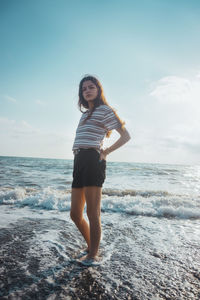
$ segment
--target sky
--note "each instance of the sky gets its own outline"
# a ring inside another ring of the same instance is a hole
[[[72,147],[76,129],[81,114],[77,107],[79,82],[85,74],[91,74],[97,77],[103,85],[106,98],[109,103],[126,123],[126,127],[132,139],[124,146],[110,154],[109,160],[148,163],[185,164],[200,164],[200,158],[200,18],[200,1],[195,0],[85,0],[0,0],[0,156],[16,156],[73,159]],[[119,136],[114,130],[110,139],[105,141],[105,147],[111,145]]]

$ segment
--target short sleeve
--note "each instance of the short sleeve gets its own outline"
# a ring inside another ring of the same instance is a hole
[[[106,112],[103,120],[103,124],[107,131],[108,131],[119,128],[122,126],[119,120],[113,111],[110,107],[107,107],[107,111]]]

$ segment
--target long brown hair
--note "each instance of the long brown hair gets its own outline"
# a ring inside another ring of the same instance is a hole
[[[85,108],[84,109],[88,110],[89,106],[87,101],[84,98],[82,92],[82,87],[84,82],[89,80],[97,87],[98,91],[97,97],[93,100],[93,104],[94,104],[93,108],[86,119],[85,120],[85,121],[90,118],[90,117],[96,108],[101,105],[106,105],[110,107],[111,108],[121,124],[121,126],[123,129],[125,122],[122,121],[116,113],[114,109],[109,105],[104,95],[103,88],[99,80],[95,77],[91,75],[85,75],[80,82],[79,87],[79,95],[78,106],[79,108],[82,113],[85,112],[81,109]],[[108,131],[106,135],[106,137],[109,137],[111,133],[111,131]]]

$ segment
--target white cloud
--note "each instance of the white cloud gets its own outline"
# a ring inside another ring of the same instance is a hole
[[[132,161],[140,162],[157,163],[182,164],[193,164],[200,163],[199,155],[200,151],[200,141],[198,138],[198,133],[194,136],[184,135],[183,132],[175,130],[173,132],[173,128],[165,128],[161,130],[159,128],[155,129],[149,127],[148,129],[144,127],[142,130],[136,129],[134,133],[133,139],[126,147],[128,148],[127,155],[132,158]]]
[[[174,115],[177,121],[176,123],[180,123],[183,125],[187,124],[192,127],[198,128],[194,126],[197,122],[199,125],[200,105],[200,77],[198,72],[197,77],[191,78],[183,78],[175,76],[166,77],[161,79],[155,84],[155,88],[150,92],[150,96],[154,99],[158,100],[157,104],[162,105],[162,109],[164,109],[166,114],[169,114],[169,118]]]
[[[158,82],[154,83],[154,87],[150,94],[150,95],[154,97],[158,100],[162,102],[169,103],[187,103],[185,102],[193,103],[197,101],[197,98],[199,101],[200,95],[200,73],[198,73],[195,78],[190,79],[188,78],[181,77],[175,76],[171,76],[165,77],[159,80]]]
[[[2,97],[10,102],[15,103],[18,101],[16,99],[8,95],[3,95],[4,96]]]
[[[135,129],[135,140],[136,144],[133,148],[133,155],[139,158],[144,156],[144,161],[152,162],[175,163],[187,164],[188,163],[200,163],[200,159],[199,155],[200,151],[200,78],[199,74],[193,78],[186,77],[170,76],[162,78],[153,84],[153,89],[151,89],[149,101],[146,104],[147,115],[141,116],[143,123],[141,122]]]
[[[49,131],[44,131],[34,127],[25,120],[19,122],[15,120],[11,120],[7,118],[0,118],[0,141],[1,139],[0,155],[23,156],[43,157],[60,158],[69,158],[72,156],[71,145],[71,141],[66,134]]]
[[[15,136],[15,138],[22,137],[22,135],[24,135],[28,134],[28,135],[32,134],[36,134],[40,131],[36,129],[35,129],[27,122],[23,120],[19,122],[5,118],[0,118],[0,134],[6,134],[7,137],[11,136]]]

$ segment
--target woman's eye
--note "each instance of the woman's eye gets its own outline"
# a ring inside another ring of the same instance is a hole
[[[88,89],[91,89],[89,90],[94,89],[95,89],[95,86],[89,86]],[[87,90],[87,88],[83,88],[82,91],[83,92]]]

